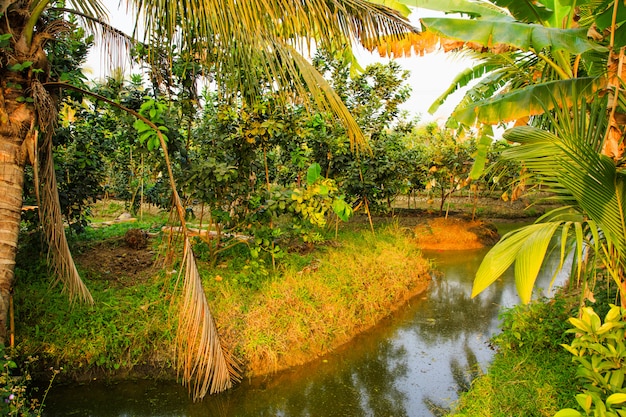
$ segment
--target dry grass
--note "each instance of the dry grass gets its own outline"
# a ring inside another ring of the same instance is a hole
[[[230,289],[224,284],[220,296],[231,308],[215,313],[223,335],[234,342],[238,353],[245,363],[247,376],[258,376],[308,362],[335,349],[349,341],[359,333],[370,328],[403,304],[407,300],[425,290],[429,281],[429,264],[421,258],[414,243],[399,232],[386,231],[383,238],[367,233],[341,247],[329,249],[316,260],[315,268],[306,268],[302,271],[286,271],[283,277],[270,282],[250,300],[244,303],[241,296],[229,293]],[[213,303],[213,307],[222,309]]]

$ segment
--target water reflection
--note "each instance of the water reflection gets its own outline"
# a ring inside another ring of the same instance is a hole
[[[453,253],[427,253],[434,258],[440,273],[436,276],[427,294],[413,300],[370,332],[361,336],[338,351],[306,366],[299,367],[269,378],[247,381],[229,392],[208,398],[199,403],[190,403],[185,389],[173,383],[130,382],[108,385],[97,382],[83,386],[57,387],[47,397],[45,416],[141,417],[200,416],[240,417],[255,416],[313,417],[322,416],[361,416],[388,417],[441,415],[458,396],[459,392],[466,389],[481,368],[485,368],[493,353],[486,343],[497,329],[499,308],[518,302],[511,276],[499,281],[475,299],[470,298],[472,279],[485,251],[466,251]],[[540,286],[546,287],[552,273],[543,273]]]

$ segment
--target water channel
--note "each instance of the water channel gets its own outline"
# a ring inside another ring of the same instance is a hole
[[[479,368],[485,370],[493,354],[487,343],[489,339],[498,329],[498,313],[502,307],[510,307],[518,302],[511,272],[475,299],[469,298],[473,276],[486,250],[424,253],[435,261],[438,271],[428,291],[410,302],[371,331],[358,337],[343,348],[308,365],[296,368],[270,377],[245,381],[229,392],[209,397],[198,403],[191,402],[185,389],[174,383],[145,381],[108,384],[96,381],[85,385],[59,386],[53,388],[46,399],[45,417],[87,416],[96,417],[248,417],[277,416],[286,417],[383,416],[406,417],[438,415],[438,411],[451,405]],[[552,275],[549,266],[539,279],[539,287],[547,288]]]

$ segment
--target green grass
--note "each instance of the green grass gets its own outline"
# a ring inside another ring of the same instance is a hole
[[[159,275],[149,282],[123,288],[110,287],[106,281],[86,280],[96,303],[92,306],[69,302],[58,286],[52,287],[43,267],[38,275],[27,274],[22,270],[18,271],[20,283],[15,294],[17,350],[22,356],[37,355],[40,359],[38,365],[44,370],[50,367],[57,369],[64,367],[63,377],[84,377],[85,372],[99,373],[131,368],[138,365],[164,365],[160,358],[170,358],[175,320],[171,319],[168,300],[171,296],[171,285]]]
[[[535,301],[528,306],[520,306],[503,313],[502,333],[494,338],[493,342],[498,351],[486,374],[474,380],[470,390],[461,396],[451,416],[493,417],[524,416],[552,416],[561,409],[567,407],[575,407],[575,397],[578,387],[576,381],[576,367],[572,362],[571,355],[559,345],[569,340],[564,331],[569,328],[566,320],[572,313],[576,300],[559,296],[552,300]]]

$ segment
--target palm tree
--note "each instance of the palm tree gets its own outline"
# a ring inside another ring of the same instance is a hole
[[[505,132],[505,138],[520,145],[507,152],[507,157],[524,163],[536,180],[553,193],[565,206],[540,218],[537,223],[506,235],[486,256],[475,278],[473,295],[479,294],[515,262],[517,290],[525,303],[529,301],[537,274],[556,234],[560,237],[561,268],[567,253],[574,253],[573,275],[585,285],[599,274],[614,280],[620,289],[622,304],[626,306],[626,286],[624,273],[626,229],[624,205],[623,142],[626,109],[623,93],[626,9],[624,2],[611,0],[560,2],[548,0],[484,0],[472,1],[402,0],[405,4],[466,14],[469,18],[423,18],[422,24],[426,32],[442,37],[441,45],[451,50],[469,50],[480,59],[476,66],[459,75],[450,87],[433,105],[433,110],[451,93],[475,80],[481,80],[467,91],[465,98],[452,114],[452,118],[466,126],[514,121],[520,126]],[[477,165],[484,161],[487,147],[483,147],[483,153],[477,157]]]
[[[503,156],[509,159],[521,161],[533,175],[531,179],[553,195],[552,199],[560,203],[560,207],[545,214],[533,224],[509,233],[487,253],[477,272],[472,292],[474,297],[494,282],[510,266],[515,262],[515,277],[518,294],[523,302],[529,303],[537,275],[549,250],[556,250],[561,259],[556,272],[562,268],[567,257],[573,256],[571,276],[573,283],[583,286],[582,296],[592,296],[592,284],[600,276],[617,283],[623,305],[626,301],[626,293],[624,267],[626,263],[626,208],[624,201],[626,190],[625,172],[618,162],[603,154],[607,130],[610,124],[607,111],[608,97],[599,98],[589,105],[584,99],[584,94],[576,95],[577,99],[575,108],[558,108],[549,117],[551,131],[529,126],[516,127],[505,132],[504,138],[520,145],[507,150]],[[554,99],[554,104],[560,103],[569,92],[564,92]]]
[[[211,69],[223,97],[236,97],[250,103],[265,89],[276,89],[284,100],[297,100],[332,110],[346,125],[354,142],[363,140],[361,132],[341,101],[303,54],[321,46],[332,51],[349,52],[351,43],[358,41],[371,50],[383,36],[398,40],[414,30],[400,13],[382,4],[397,4],[387,0],[304,0],[295,2],[290,0],[204,0],[158,1],[128,0],[127,5],[145,29],[146,37],[154,47],[148,51],[183,51],[200,65]],[[54,129],[59,88],[77,88],[50,78],[45,45],[62,33],[73,29],[63,17],[67,13],[76,14],[90,28],[98,31],[113,49],[120,48],[119,40],[129,39],[105,24],[106,12],[99,0],[67,0],[73,9],[65,8],[65,1],[37,0],[6,0],[0,6],[0,220],[0,342],[4,344],[7,331],[7,311],[14,278],[14,268],[19,228],[25,165],[31,162],[40,181],[40,217],[49,246],[52,264],[71,298],[93,303],[91,296],[78,275],[65,240],[53,169],[51,136]],[[183,297],[178,333],[178,365],[183,382],[193,387],[194,399],[229,388],[239,376],[234,361],[220,344],[187,237],[183,256],[185,265]],[[167,55],[148,53],[148,59],[155,67],[170,62]],[[167,160],[166,147],[157,126],[145,117],[132,113],[157,132]],[[182,223],[185,215],[170,171],[171,182]],[[153,73],[169,73],[160,68]]]

